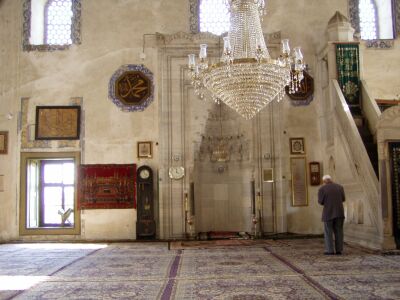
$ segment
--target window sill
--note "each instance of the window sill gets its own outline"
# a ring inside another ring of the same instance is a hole
[[[29,228],[20,228],[20,234],[21,236],[34,235],[80,235],[80,226],[75,226],[74,228],[68,227],[57,228],[55,227]]]
[[[38,45],[26,44],[28,45],[23,45],[23,50],[28,52],[32,51],[36,51],[47,52],[68,50],[72,45],[73,44],[65,45],[47,45],[49,44]]]

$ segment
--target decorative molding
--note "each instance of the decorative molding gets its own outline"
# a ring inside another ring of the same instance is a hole
[[[366,42],[366,46],[367,48],[378,49],[390,49],[394,47],[394,40],[381,40],[377,39],[379,40],[367,40]]]
[[[30,46],[29,41],[30,34],[31,28],[30,23],[31,25],[31,0],[25,0],[23,3],[23,40],[22,42],[24,51],[29,51],[28,46]]]
[[[73,13],[71,31],[71,35],[72,43],[75,44],[81,44],[81,13],[82,9],[81,0],[72,0],[72,11]]]
[[[188,33],[180,31],[172,34],[168,34],[156,33],[156,40],[159,45],[165,45],[178,44],[178,42],[197,43],[206,41],[210,43],[219,43],[221,39],[224,35],[220,36],[207,32]],[[278,44],[280,45],[281,41],[281,31],[277,31],[269,34],[264,34],[264,37],[268,44],[268,45],[273,47]]]
[[[130,112],[141,111],[145,110],[150,105],[154,98],[154,81],[152,72],[143,65],[122,65],[111,77],[109,84],[109,98],[113,103],[124,111]],[[126,95],[120,95],[122,90]]]
[[[394,0],[395,9],[394,9],[396,16],[395,15],[395,20],[396,26],[397,36],[400,36],[400,0]]]
[[[349,14],[351,26],[355,29],[355,33],[360,33],[360,29],[359,22],[360,24],[359,14],[359,10],[358,3],[359,5],[359,0],[349,0],[349,4],[348,2],[349,8]]]
[[[197,33],[200,31],[199,22],[199,0],[189,0],[190,19],[190,32],[193,33]]]
[[[208,32],[192,33],[180,32],[176,32],[178,33],[170,34],[157,34],[157,40],[160,41],[166,45],[172,44],[177,42],[178,41],[186,41],[192,43],[197,43],[200,41],[204,41],[206,40],[212,42],[218,43],[221,37]]]
[[[64,50],[69,49],[71,45],[51,45],[47,44],[37,45],[32,45],[29,41],[31,33],[31,16],[32,18],[31,9],[31,0],[24,0],[23,5],[23,37],[22,46],[24,51],[51,51]],[[72,0],[72,11],[73,13],[71,29],[71,39],[73,44],[81,44],[81,11],[82,7],[81,4],[81,0]]]
[[[387,109],[383,112],[382,113],[378,121],[377,127],[380,128],[384,127],[388,125],[390,126],[390,122],[391,124],[395,119],[399,119],[399,123],[400,121],[400,105],[396,105]]]

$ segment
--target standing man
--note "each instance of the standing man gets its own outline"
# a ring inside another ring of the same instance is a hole
[[[323,181],[324,185],[318,190],[318,200],[319,204],[323,205],[322,221],[324,222],[325,255],[332,255],[336,253],[338,255],[342,254],[343,248],[343,225],[345,217],[344,214],[343,202],[345,201],[345,194],[342,186],[333,182],[330,175],[323,175]],[[335,237],[335,243],[333,243],[333,233]]]

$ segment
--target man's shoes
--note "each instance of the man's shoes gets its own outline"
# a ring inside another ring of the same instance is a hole
[[[324,255],[334,255],[334,253],[332,252],[324,252]]]
[[[336,255],[342,255],[342,252],[338,251],[340,252],[336,252]]]

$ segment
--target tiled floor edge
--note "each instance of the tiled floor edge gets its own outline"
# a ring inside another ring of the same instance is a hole
[[[307,275],[305,274],[304,270],[303,270],[299,268],[283,257],[278,254],[274,253],[269,247],[264,247],[264,249],[277,259],[286,265],[291,269],[303,277],[304,280],[311,286],[332,300],[336,300],[340,299],[340,297],[334,293],[324,287],[316,281]]]
[[[169,275],[169,279],[167,284],[165,287],[161,297],[161,300],[167,300],[171,299],[171,298],[175,284],[175,279],[177,275],[181,259],[181,256],[183,251],[182,250],[178,250],[177,254],[175,257],[170,269]]]

